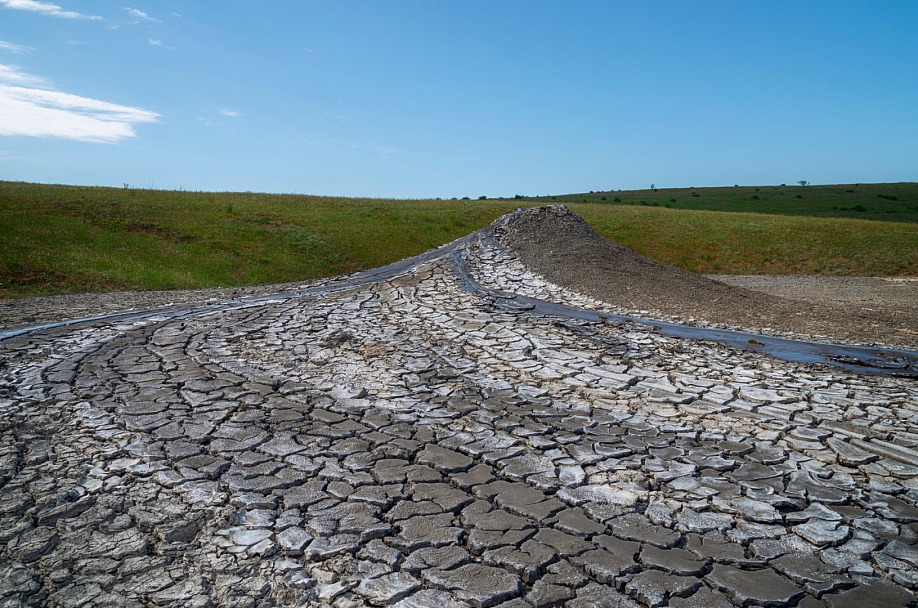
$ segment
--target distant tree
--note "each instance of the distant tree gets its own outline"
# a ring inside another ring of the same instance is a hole
[[[650,187],[652,191],[655,191],[656,187],[655,188],[655,184],[651,184]]]
[[[487,200],[487,196],[483,195],[481,196],[479,196],[478,200]]]
[[[797,182],[800,186],[804,186],[808,185],[809,182],[805,180],[800,180]]]

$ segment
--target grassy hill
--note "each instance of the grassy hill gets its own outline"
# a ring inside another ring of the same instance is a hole
[[[918,184],[914,183],[879,184],[747,186],[596,192],[531,198],[525,200],[571,203],[591,203],[615,205],[660,206],[676,209],[740,212],[817,217],[831,217],[903,222],[918,222]]]
[[[192,288],[282,282],[339,274],[381,265],[421,252],[480,228],[517,206],[564,202],[587,219],[600,233],[657,260],[704,273],[782,274],[918,275],[918,184],[898,184],[847,186],[761,187],[753,200],[755,188],[713,188],[599,193],[538,198],[486,200],[409,200],[353,199],[293,195],[189,192],[69,186],[0,182],[0,298],[81,291]],[[861,205],[868,211],[850,210]]]

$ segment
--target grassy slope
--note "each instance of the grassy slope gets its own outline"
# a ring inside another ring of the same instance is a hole
[[[0,297],[97,290],[186,288],[280,282],[332,275],[378,266],[425,250],[478,229],[518,205],[540,204],[535,199],[490,201],[401,201],[239,193],[199,193],[40,185],[0,181]],[[918,273],[918,222],[905,220],[911,201],[918,200],[918,185],[887,185],[884,192],[903,186],[897,201],[877,200],[904,205],[893,222],[667,209],[663,205],[673,191],[633,193],[648,205],[607,204],[600,196],[625,198],[626,192],[560,197],[604,235],[660,261],[701,272],[893,275]],[[793,188],[805,192],[797,212],[818,215],[827,204],[807,200],[822,187]],[[697,189],[691,203],[714,202],[727,209],[731,203],[715,189]],[[847,188],[842,186],[825,196],[841,196]]]
[[[888,184],[861,184],[814,186],[777,186],[661,189],[653,190],[600,192],[541,197],[526,200],[569,203],[578,202],[617,205],[658,206],[681,209],[738,212],[753,212],[769,214],[803,216],[826,218],[830,217],[903,222],[918,222],[918,183],[893,183]]]
[[[918,275],[918,223],[895,223],[832,218],[797,217],[627,206],[614,207],[592,204],[569,204],[571,208],[583,217],[602,235],[654,259],[699,273],[744,274],[792,274],[873,276]]]
[[[464,235],[488,223],[514,207],[512,203],[388,201],[238,193],[204,193],[40,185],[0,182],[0,297],[87,290],[191,288],[279,282],[339,274],[380,265],[412,255]]]

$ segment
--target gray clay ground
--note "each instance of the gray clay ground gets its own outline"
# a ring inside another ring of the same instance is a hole
[[[447,257],[435,257],[397,277],[369,285],[327,292],[301,292],[178,315],[127,318],[32,332],[0,343],[0,605],[71,606],[601,606],[914,606],[918,577],[918,386],[913,379],[851,375],[834,368],[794,364],[709,343],[666,338],[641,325],[587,324],[533,315],[463,291]],[[588,308],[622,312],[534,275],[505,244],[515,228],[513,218],[489,240],[468,244],[469,270],[485,286]]]

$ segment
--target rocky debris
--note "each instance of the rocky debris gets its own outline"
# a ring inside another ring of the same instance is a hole
[[[854,375],[831,368],[788,363],[754,353],[663,336],[643,326],[545,317],[464,291],[452,260],[444,253],[386,280],[162,317],[145,315],[31,333],[0,340],[0,605],[317,606],[801,606],[912,606],[918,583],[918,460],[918,386],[904,378]],[[469,242],[465,271],[489,288],[582,307],[606,310],[606,304],[559,287],[534,274],[499,240]]]

